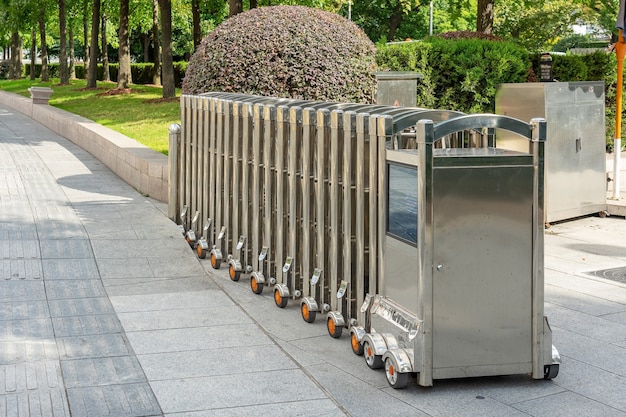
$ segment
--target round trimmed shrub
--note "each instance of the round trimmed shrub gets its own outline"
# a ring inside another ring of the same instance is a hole
[[[371,103],[375,87],[375,47],[363,31],[351,22],[336,14],[317,9],[300,6],[273,6],[258,8],[239,14],[225,21],[204,38],[189,62],[183,83],[183,94],[196,94],[212,91],[234,92],[275,97],[327,101],[346,101],[362,103]]]

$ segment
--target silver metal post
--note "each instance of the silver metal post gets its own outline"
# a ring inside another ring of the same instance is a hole
[[[168,217],[174,221],[176,221],[177,214],[179,211],[177,206],[178,184],[179,177],[178,168],[178,149],[180,140],[181,124],[172,124],[169,128],[169,138],[168,161],[169,172],[168,187]]]

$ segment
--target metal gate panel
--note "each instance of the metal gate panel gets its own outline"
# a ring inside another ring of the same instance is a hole
[[[273,161],[275,152],[273,148],[274,141],[276,114],[276,107],[270,103],[263,106],[263,139],[261,148],[262,150],[263,172],[262,181],[263,205],[263,246],[270,248],[272,250],[269,254],[273,254],[275,236],[273,224],[275,210],[273,204],[273,196],[274,170]],[[273,269],[276,261],[273,256],[268,256],[268,267],[270,271]]]
[[[260,253],[262,238],[262,233],[260,225],[261,215],[262,217],[261,197],[262,175],[261,171],[262,167],[261,153],[262,129],[262,116],[263,106],[256,103],[253,107],[253,121],[252,152],[252,209],[253,213],[252,220],[252,233],[251,231],[253,251],[255,255]],[[269,255],[266,259],[270,257]]]
[[[340,174],[341,176],[340,154],[343,150],[342,142],[343,132],[343,112],[334,109],[331,113],[330,166],[330,179],[329,177],[330,190],[328,202],[329,208],[329,219],[330,225],[329,232],[330,236],[329,241],[329,252],[330,258],[328,274],[329,286],[329,290],[331,294],[338,289],[338,278],[340,273],[341,259],[339,255],[340,225],[340,210],[342,209],[340,197]],[[331,295],[330,298],[330,310],[337,310],[337,298]]]
[[[241,188],[242,196],[241,200],[242,208],[242,216],[241,231],[242,235],[246,237],[247,243],[245,246],[245,259],[251,262],[259,255],[252,250],[253,243],[253,237],[251,233],[251,226],[252,222],[251,218],[254,214],[253,206],[251,205],[252,199],[251,175],[252,169],[251,141],[252,139],[252,121],[253,107],[248,103],[244,102],[241,107],[242,128],[241,149],[242,160],[241,167]]]

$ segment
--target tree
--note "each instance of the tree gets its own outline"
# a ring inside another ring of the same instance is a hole
[[[119,37],[119,54],[118,52],[119,66],[117,84],[118,89],[126,89],[132,81],[131,67],[130,62],[129,35],[129,0],[120,0],[120,14]]]
[[[101,5],[100,0],[93,0],[92,9],[92,16],[91,35],[89,59],[89,67],[87,77],[87,88],[97,88],[97,71],[98,49],[99,26],[100,18],[100,7]]]
[[[494,15],[494,0],[478,0],[477,9],[477,20],[476,31],[491,34],[493,33]]]
[[[368,35],[373,40],[385,39],[392,40],[396,39],[398,31],[404,20],[412,13],[416,13],[420,9],[420,4],[419,0],[381,0],[377,2],[365,2],[367,1],[354,2],[352,10],[353,19],[357,25],[361,27]],[[345,8],[342,8],[342,12],[347,15]]]
[[[172,21],[171,0],[159,0],[161,18],[162,36],[161,40],[162,48],[162,86],[163,84],[162,94],[163,98],[170,98],[175,97],[175,85],[172,50]]]
[[[82,18],[83,26],[83,34],[84,56],[84,62],[86,74],[89,74],[91,52],[89,41],[89,0],[81,0],[84,2],[82,4],[83,8],[82,12],[83,20]],[[87,75],[87,82],[89,85],[89,75]],[[95,80],[94,82],[94,88],[95,86]]]
[[[512,39],[526,48],[533,51],[550,50],[552,45],[560,38],[572,33],[571,26],[584,16],[585,7],[570,0],[526,0],[525,3],[499,3],[496,7],[494,26],[494,31],[496,35]]]
[[[101,57],[103,69],[103,81],[110,81],[110,76],[108,59],[108,55],[107,26],[107,15],[105,10],[101,10]]]
[[[40,13],[38,21],[40,35],[41,45],[41,57],[42,61],[41,74],[41,81],[45,82],[49,81],[48,58],[47,48],[46,33],[46,26],[45,22],[46,16],[46,11],[45,7],[42,7]]]
[[[152,0],[153,10],[152,31],[153,47],[154,51],[153,56],[153,85],[161,85],[161,59],[159,35],[159,27],[158,23],[159,19],[159,14],[158,16],[159,9],[158,0]]]
[[[200,20],[201,19],[200,12],[200,0],[192,0],[191,2],[193,30],[193,45],[195,50],[200,43],[202,39],[201,23]]]
[[[242,0],[228,0],[229,10],[229,17],[231,17],[239,13],[243,12],[243,4]]]
[[[33,27],[31,31],[31,47],[30,51],[31,61],[30,72],[29,77],[30,75],[30,80],[35,80],[36,78],[36,67],[35,69],[36,63],[36,46],[37,34],[36,29],[33,25]]]
[[[68,39],[70,47],[69,50],[69,62],[68,75],[69,79],[76,79],[75,64],[75,59],[74,38],[74,34],[73,27],[70,23],[68,34]]]
[[[67,52],[66,48],[67,44],[66,39],[66,17],[65,0],[58,0],[59,12],[59,27],[60,35],[59,66],[60,84],[63,85],[69,84],[69,75],[67,65]]]
[[[21,39],[18,31],[13,31],[11,37],[11,43],[10,50],[11,57],[9,71],[9,79],[17,79],[21,78],[21,73],[22,69],[21,58],[22,53],[21,50]]]

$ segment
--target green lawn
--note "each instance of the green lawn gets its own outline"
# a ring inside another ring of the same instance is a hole
[[[69,86],[60,86],[58,78],[46,83],[37,80],[33,81],[26,79],[14,81],[0,81],[0,90],[11,92],[30,97],[28,88],[32,86],[49,87],[54,90],[50,100],[50,105],[87,118],[121,133],[161,153],[168,154],[168,128],[173,123],[180,123],[180,99],[163,100],[161,88],[142,85],[133,85],[123,94],[115,93],[116,83],[98,82],[98,88],[86,90],[86,80],[73,80]]]

